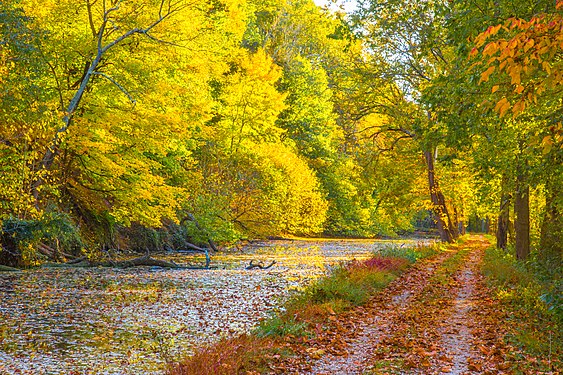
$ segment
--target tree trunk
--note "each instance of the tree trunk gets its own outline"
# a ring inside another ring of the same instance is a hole
[[[442,242],[454,242],[458,236],[457,231],[453,224],[446,205],[444,196],[440,189],[435,177],[434,162],[434,156],[432,151],[424,151],[424,154],[426,161],[430,194],[431,199],[433,206],[433,211],[436,217],[438,229]]]
[[[500,202],[499,213],[497,221],[496,240],[497,249],[498,248],[506,250],[508,242],[508,237],[510,214],[510,209],[511,197],[505,188],[506,182],[507,181],[505,176],[503,176],[502,187],[502,192]]]
[[[563,259],[563,245],[561,240],[563,233],[563,222],[562,213],[558,204],[557,200],[563,196],[563,190],[560,184],[549,179],[546,184],[545,210],[541,227],[540,242],[540,256],[548,263],[550,267],[561,267]]]
[[[525,260],[529,256],[530,250],[530,229],[529,206],[529,186],[523,174],[519,173],[517,177],[516,190],[514,205],[515,215],[516,252],[516,258],[519,260]]]

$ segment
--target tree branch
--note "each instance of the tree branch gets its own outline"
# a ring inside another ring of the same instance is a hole
[[[121,85],[110,76],[104,73],[100,72],[94,72],[91,74],[101,76],[105,78],[113,84],[123,93],[127,96],[129,100],[132,104],[134,106],[136,105],[136,101],[128,91]]]

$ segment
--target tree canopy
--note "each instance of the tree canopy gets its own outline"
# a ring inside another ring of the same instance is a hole
[[[364,1],[352,15],[317,7],[312,0],[219,0],[103,0],[59,1],[11,0],[0,5],[0,220],[7,224],[16,221],[48,222],[56,214],[78,233],[84,252],[104,248],[177,247],[186,242],[231,244],[242,239],[282,235],[389,236],[436,228],[442,240],[453,241],[468,228],[496,230],[499,247],[514,240],[520,259],[532,253],[561,261],[561,237],[563,127],[561,123],[562,44],[563,2],[546,1],[511,3],[483,1]],[[54,246],[52,235],[37,240]]]

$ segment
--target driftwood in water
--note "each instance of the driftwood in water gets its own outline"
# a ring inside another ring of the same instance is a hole
[[[178,251],[181,253],[204,253],[206,258],[205,266],[183,266],[171,261],[160,260],[153,258],[149,255],[144,255],[144,256],[127,260],[116,261],[112,260],[106,261],[92,261],[87,259],[87,257],[83,257],[72,260],[65,263],[52,263],[43,265],[43,267],[63,268],[84,267],[106,267],[127,268],[140,266],[159,267],[173,269],[208,269],[215,268],[210,266],[211,260],[207,249],[198,248],[194,244],[193,246],[198,249],[182,250]]]
[[[274,259],[270,264],[269,263],[266,267],[263,262],[260,261],[256,263],[254,263],[254,260],[251,260],[249,265],[245,268],[248,270],[255,269],[255,268],[262,269],[267,269],[273,266],[276,262]]]
[[[210,258],[207,251],[205,251],[206,261],[205,266],[183,266],[171,261],[166,261],[153,258],[147,255],[141,257],[128,260],[120,261],[105,262],[96,264],[95,265],[110,267],[126,268],[140,266],[160,267],[164,268],[177,269],[210,269],[216,267],[210,267]]]
[[[73,259],[71,260],[66,262],[65,264],[69,265],[73,265],[78,264],[82,262],[87,261],[88,258],[84,256],[79,258]]]
[[[206,260],[205,268],[209,268],[210,262],[211,262],[208,250],[207,248],[202,248],[190,243],[187,243],[187,246],[191,249],[189,250],[178,250],[178,252],[183,253],[193,253],[195,252],[204,253]]]
[[[147,255],[141,257],[135,258],[129,260],[117,261],[113,261],[100,263],[97,265],[105,266],[122,268],[126,268],[138,266],[152,266],[167,268],[181,268],[177,263],[161,260],[155,259]]]

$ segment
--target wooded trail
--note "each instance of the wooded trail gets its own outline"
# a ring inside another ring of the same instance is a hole
[[[506,349],[503,344],[499,313],[489,295],[480,270],[483,254],[489,244],[483,236],[471,236],[464,243],[451,246],[445,252],[416,264],[407,272],[391,284],[367,305],[335,319],[329,330],[321,332],[307,343],[309,347],[291,366],[291,371],[301,374],[378,374],[401,373],[424,374],[503,374],[510,367],[504,362],[502,354]]]

